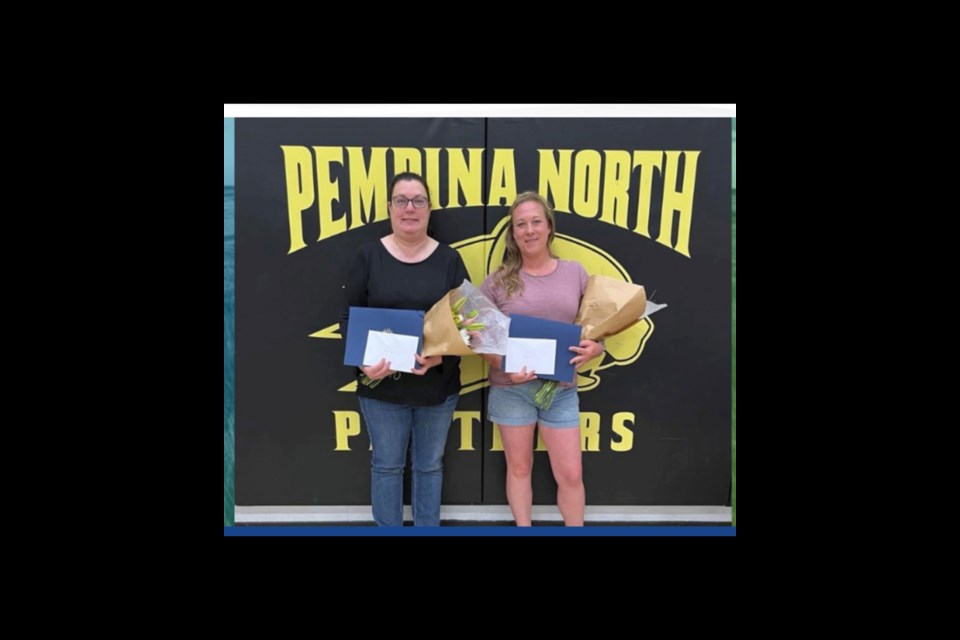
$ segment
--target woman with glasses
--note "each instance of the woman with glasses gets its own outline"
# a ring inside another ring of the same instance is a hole
[[[418,368],[411,373],[393,371],[388,361],[358,368],[357,396],[372,444],[371,471],[371,498],[374,521],[381,526],[403,526],[403,477],[408,447],[412,458],[412,511],[415,526],[439,526],[444,448],[460,389],[460,358],[447,356],[422,357],[417,353]],[[388,209],[392,233],[360,247],[348,275],[346,289],[348,306],[426,310],[450,290],[462,284],[468,276],[463,260],[457,252],[427,235],[431,197],[425,181],[419,174],[404,172],[395,176],[390,184]],[[342,316],[341,335],[348,319],[346,311]]]

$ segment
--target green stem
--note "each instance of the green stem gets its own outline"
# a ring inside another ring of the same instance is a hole
[[[551,406],[557,390],[558,382],[554,380],[544,380],[540,388],[535,394],[534,400],[536,406],[542,409],[547,409]]]
[[[376,387],[382,380],[382,378],[374,380],[370,379],[366,374],[361,373],[360,382],[366,386],[370,387],[371,389]]]

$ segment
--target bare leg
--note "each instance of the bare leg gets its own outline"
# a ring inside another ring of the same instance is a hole
[[[582,477],[581,437],[579,428],[552,428],[541,425],[541,432],[548,450],[552,471],[558,487],[558,506],[566,526],[584,526],[585,493]]]
[[[515,426],[497,427],[500,431],[507,465],[506,484],[507,499],[517,526],[531,526],[532,496],[531,474],[533,463],[533,439],[535,424],[524,426]]]

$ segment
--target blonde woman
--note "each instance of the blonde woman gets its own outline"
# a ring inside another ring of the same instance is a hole
[[[534,395],[541,385],[535,371],[512,373],[501,371],[501,356],[483,356],[491,364],[488,416],[500,429],[507,466],[506,491],[509,504],[517,526],[531,526],[532,494],[531,474],[533,462],[534,430],[538,423],[547,448],[553,474],[558,486],[558,506],[566,526],[583,526],[585,497],[582,475],[579,405],[576,385],[562,382],[550,407],[545,410],[534,405]],[[553,210],[543,197],[533,191],[519,194],[509,210],[510,227],[506,232],[506,252],[501,266],[484,281],[481,289],[507,316],[515,313],[569,323],[574,322],[589,276],[578,262],[557,259],[551,248],[556,229]],[[571,363],[578,367],[602,353],[603,344],[583,339],[578,347],[571,347],[573,357]]]

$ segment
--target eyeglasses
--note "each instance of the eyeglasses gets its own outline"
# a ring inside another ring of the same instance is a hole
[[[423,196],[418,196],[412,199],[401,196],[395,196],[392,201],[394,206],[401,209],[406,207],[408,203],[413,203],[414,207],[419,209],[425,207],[429,204],[429,200]]]

